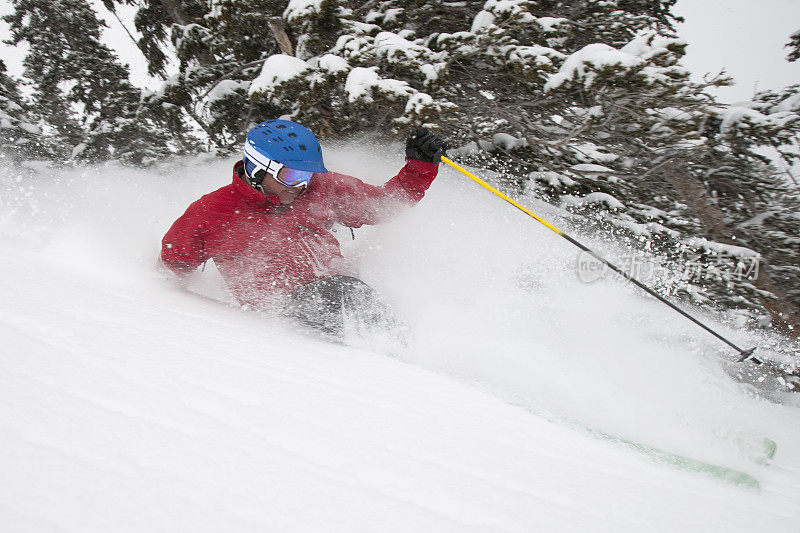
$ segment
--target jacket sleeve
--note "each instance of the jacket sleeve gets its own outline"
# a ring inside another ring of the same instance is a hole
[[[329,192],[331,203],[340,223],[349,227],[358,227],[382,222],[397,214],[404,207],[415,204],[420,201],[438,173],[438,165],[414,160],[407,160],[406,164],[397,175],[382,186],[369,185],[354,177],[341,174],[332,173],[331,188]]]
[[[204,215],[203,198],[191,204],[184,214],[175,221],[162,240],[161,259],[164,265],[177,273],[184,273],[193,270],[208,259],[205,250],[205,240],[208,224]]]

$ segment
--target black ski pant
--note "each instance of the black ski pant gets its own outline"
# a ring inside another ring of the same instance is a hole
[[[303,285],[291,292],[283,306],[283,314],[293,318],[303,325],[340,338],[345,334],[346,320],[356,320],[367,326],[386,321],[388,309],[380,300],[376,291],[364,282],[352,276],[340,275],[333,275],[318,279]]]

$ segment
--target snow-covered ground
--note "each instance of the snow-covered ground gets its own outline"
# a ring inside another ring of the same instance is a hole
[[[768,400],[724,371],[731,351],[666,307],[613,280],[582,284],[575,273],[576,249],[456,173],[444,170],[421,205],[386,225],[356,230],[356,241],[344,241],[347,254],[361,264],[361,277],[391,299],[410,326],[409,346],[376,343],[341,346],[308,337],[277,320],[213,302],[227,295],[211,265],[192,282],[198,297],[170,286],[153,267],[163,233],[193,199],[228,182],[232,161],[183,163],[151,173],[106,166],[60,172],[47,169],[21,182],[5,169],[0,176],[0,518],[5,531],[796,531],[800,518],[800,401],[789,393]],[[588,427],[744,471],[759,479],[761,490],[748,490],[675,469],[575,427]],[[327,166],[379,183],[403,164],[400,149],[359,151],[340,146],[326,151]],[[743,445],[764,435],[778,442],[778,455],[769,467],[753,463]],[[705,317],[724,334],[746,347],[761,340],[756,335]],[[571,227],[561,214],[529,197],[526,202],[558,226]],[[578,234],[587,243],[609,252],[603,241]]]

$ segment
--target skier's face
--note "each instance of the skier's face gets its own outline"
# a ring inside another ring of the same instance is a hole
[[[266,173],[260,185],[266,195],[277,196],[281,205],[289,205],[303,192],[306,187],[304,185],[293,187],[287,186],[275,179],[270,173]],[[279,172],[279,174],[287,170],[284,166]]]

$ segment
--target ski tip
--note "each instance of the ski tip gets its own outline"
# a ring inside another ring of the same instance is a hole
[[[760,464],[769,464],[775,456],[777,449],[777,445],[775,441],[764,436],[762,443],[763,450],[760,456],[756,461]]]

